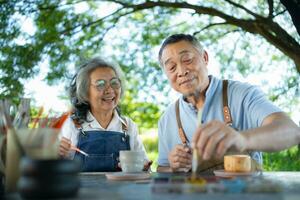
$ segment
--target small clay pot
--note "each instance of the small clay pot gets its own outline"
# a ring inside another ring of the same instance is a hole
[[[20,167],[20,171],[23,176],[42,176],[46,175],[46,176],[62,174],[62,175],[71,174],[76,174],[81,171],[80,170],[80,164],[78,161],[72,160],[63,159],[57,160],[59,159],[45,160],[36,160],[28,158],[23,158],[21,161]]]
[[[63,198],[72,197],[76,195],[79,189],[80,183],[78,173],[80,170],[80,165],[78,162],[70,160],[35,160],[27,158],[23,158],[21,162],[20,168],[21,172],[21,176],[18,182],[18,188],[20,193],[23,198],[28,199],[38,199],[59,198]]]

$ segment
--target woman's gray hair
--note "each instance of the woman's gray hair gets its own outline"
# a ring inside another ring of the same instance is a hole
[[[89,60],[81,66],[77,74],[76,81],[76,96],[78,100],[79,103],[88,103],[88,94],[90,83],[90,74],[95,70],[99,68],[109,68],[113,70],[118,78],[121,80],[121,97],[123,96],[124,90],[124,77],[122,71],[120,67],[117,63],[106,61],[102,58],[100,57],[96,57],[90,60]]]
[[[108,68],[112,69],[115,73],[117,78],[119,78],[121,82],[121,97],[123,96],[125,89],[125,82],[123,73],[120,67],[117,63],[113,62],[106,61],[100,57],[96,57],[89,60],[80,66],[78,71],[73,78],[71,83],[69,92],[71,100],[73,107],[73,113],[71,117],[75,122],[80,124],[87,120],[87,114],[90,109],[89,96],[88,94],[90,85],[90,74],[95,70],[99,68]],[[120,115],[120,110],[117,105],[117,111]]]

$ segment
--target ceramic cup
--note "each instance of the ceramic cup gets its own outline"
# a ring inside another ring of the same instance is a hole
[[[133,173],[134,172],[140,172],[143,170],[144,164],[144,153],[141,151],[120,151],[120,161],[121,167],[123,172]]]

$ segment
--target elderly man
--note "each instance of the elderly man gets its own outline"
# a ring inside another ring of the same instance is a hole
[[[180,98],[174,103],[169,106],[159,121],[159,126],[158,130],[159,138],[159,147],[158,166],[157,171],[162,172],[169,171],[173,172],[180,171],[187,171],[191,169],[191,147],[197,150],[201,160],[200,171],[208,171],[222,166],[223,156],[229,151],[242,152],[247,153],[258,163],[262,164],[262,155],[260,151],[277,151],[298,144],[300,140],[300,131],[298,126],[284,113],[279,108],[272,104],[258,88],[254,86],[236,81],[232,81],[220,80],[213,76],[209,76],[207,67],[209,59],[208,53],[206,52],[196,38],[190,35],[180,34],[169,36],[163,43],[159,52],[159,61],[173,89],[182,94]],[[200,123],[197,117],[198,111],[202,113],[202,119]]]

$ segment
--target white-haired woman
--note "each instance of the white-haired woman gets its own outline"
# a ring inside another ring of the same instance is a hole
[[[119,111],[118,106],[121,97],[124,92],[124,83],[122,80],[122,73],[118,65],[107,62],[101,58],[97,57],[90,60],[80,67],[78,72],[74,77],[70,89],[70,95],[73,108],[73,112],[69,119],[65,122],[61,132],[60,155],[64,157],[68,157],[74,159],[78,159],[82,161],[82,171],[119,171],[119,150],[132,150],[144,152],[145,165],[144,170],[148,170],[152,162],[148,160],[145,149],[139,136],[137,126],[130,118],[122,116]],[[89,154],[87,157],[71,150],[71,145],[74,145]]]

